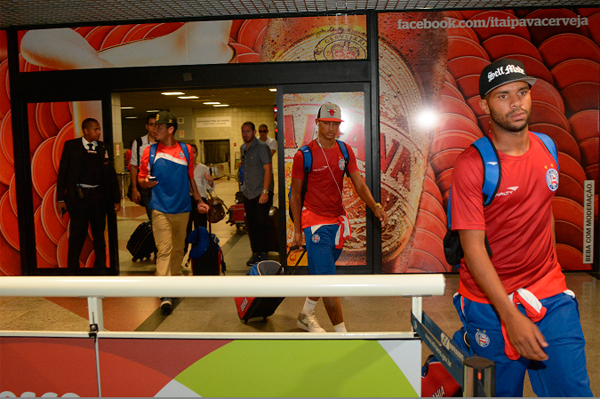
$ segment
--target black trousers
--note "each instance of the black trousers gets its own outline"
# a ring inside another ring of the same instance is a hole
[[[79,259],[86,239],[88,235],[88,225],[91,229],[93,245],[95,256],[94,268],[97,272],[104,273],[106,270],[106,246],[104,236],[107,212],[108,214],[107,204],[101,188],[93,189],[82,189],[84,199],[80,199],[73,203],[67,204],[67,208],[70,216],[68,258],[68,269],[73,274],[78,274],[80,270],[80,264]]]
[[[146,210],[149,222],[150,221],[152,220],[152,210],[150,207],[150,202],[152,195],[152,190],[150,189],[146,189],[139,187],[138,188],[138,189],[141,195],[142,202],[142,206],[144,206]]]
[[[270,209],[273,203],[273,194],[269,193],[267,202],[263,204],[259,204],[259,196],[253,199],[249,199],[244,196],[244,203],[246,218],[246,229],[250,240],[252,252],[257,253],[269,252],[269,243],[268,239],[269,235],[268,228],[268,218]]]

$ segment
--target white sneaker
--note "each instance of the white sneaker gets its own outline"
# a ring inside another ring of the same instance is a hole
[[[297,326],[302,329],[309,332],[326,332],[326,330],[321,327],[318,322],[313,311],[309,314],[299,313],[297,321]]]

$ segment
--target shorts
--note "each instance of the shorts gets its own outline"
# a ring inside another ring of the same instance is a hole
[[[335,249],[335,238],[340,226],[335,224],[330,225],[324,225],[318,228],[313,235],[310,227],[304,229],[304,234],[306,243],[309,271],[311,275],[333,275],[337,274],[335,264],[342,252],[342,249]]]
[[[539,301],[548,309],[544,317],[536,324],[549,345],[545,350],[549,358],[545,361],[534,361],[521,357],[514,361],[507,358],[504,352],[505,341],[502,335],[499,317],[491,305],[471,301],[459,295],[454,296],[454,304],[467,331],[471,346],[476,355],[492,360],[496,363],[496,397],[519,397],[523,395],[525,371],[528,371],[533,390],[538,397],[558,396],[577,397],[592,396],[586,365],[585,341],[581,327],[577,302],[572,296],[562,293]],[[524,307],[518,304],[518,309],[525,315]]]

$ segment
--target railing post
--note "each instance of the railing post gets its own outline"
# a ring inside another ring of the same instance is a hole
[[[463,397],[496,397],[496,368],[494,362],[486,358],[475,356],[464,359],[463,366]]]
[[[412,313],[419,322],[420,323],[422,323],[422,314],[423,310],[422,305],[422,297],[418,296],[414,296],[416,297],[412,297],[412,310],[411,308]],[[414,333],[414,328],[413,331]]]
[[[98,297],[88,297],[88,311],[90,328],[90,332],[104,331],[103,315],[102,304],[102,297]]]

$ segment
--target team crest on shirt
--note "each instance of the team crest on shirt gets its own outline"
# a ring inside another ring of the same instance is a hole
[[[479,346],[483,348],[487,347],[490,343],[490,339],[488,335],[484,331],[480,331],[478,330],[475,336],[475,340]]]
[[[556,191],[559,185],[559,175],[556,169],[551,168],[547,170],[546,175],[546,181],[548,188],[552,191]]]
[[[184,159],[185,157],[186,156],[182,153],[184,152],[180,152],[179,154],[179,158]]]
[[[316,233],[312,235],[311,240],[312,242],[316,244],[316,243],[320,242],[320,235],[317,233]]]
[[[339,169],[343,171],[345,168],[345,161],[343,158],[339,160],[338,165]]]

